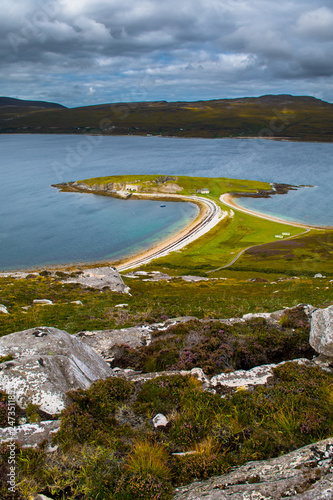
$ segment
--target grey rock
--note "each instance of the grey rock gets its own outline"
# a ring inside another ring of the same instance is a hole
[[[229,473],[205,481],[197,482],[177,489],[173,500],[277,500],[285,497],[302,500],[325,500],[332,499],[332,491],[333,437],[315,444],[307,446],[280,457],[264,461],[249,462],[243,466],[236,468]]]
[[[118,346],[126,345],[132,348],[139,347],[145,345],[149,345],[151,338],[151,326],[140,326],[121,329],[94,331],[88,331],[80,332],[75,336],[78,338],[86,345],[92,348],[100,356],[110,363],[120,358],[122,354],[122,349]]]
[[[222,388],[235,389],[242,387],[246,389],[251,386],[264,385],[270,381],[274,377],[273,368],[286,363],[285,361],[278,364],[273,364],[263,365],[247,370],[237,370],[233,372],[220,374],[212,377],[210,381],[211,386],[214,387],[221,386]],[[296,360],[292,360],[291,362],[300,364],[311,365],[311,361],[305,358],[301,358]]]
[[[153,333],[166,331],[170,326],[189,321],[196,318],[188,317],[180,317],[178,318],[170,319],[164,322],[147,325],[141,325],[129,328],[78,332],[76,335],[84,344],[88,345],[93,349],[109,363],[116,361],[122,355],[122,351],[118,346],[126,345],[132,348],[140,347],[151,343],[151,338]]]
[[[81,274],[75,277],[71,277],[63,281],[65,283],[78,283],[84,286],[99,289],[109,288],[110,290],[122,293],[129,293],[129,288],[124,283],[118,271],[113,267],[98,267],[96,268],[82,270],[84,271]]]
[[[8,309],[2,304],[0,304],[0,313],[9,314]]]
[[[309,340],[310,344],[317,352],[326,356],[333,357],[333,305],[325,309],[318,309],[313,312],[311,320],[311,325],[310,338]]]
[[[9,427],[0,429],[0,443],[15,441],[19,442],[24,447],[36,447],[46,440],[50,443],[54,434],[60,429],[60,421],[56,420],[50,420],[41,422],[21,425],[16,427]]]
[[[201,368],[194,368],[190,370],[170,371],[154,372],[146,373],[125,369],[126,370],[116,369],[117,376],[125,378],[135,383],[144,383],[149,380],[164,376],[170,377],[171,376],[185,376],[190,375],[197,379],[203,383],[203,388],[209,388],[209,379],[204,373]]]
[[[110,367],[96,352],[76,338],[63,331],[53,328],[42,327],[18,332],[0,338],[0,356],[12,355],[14,360],[0,364],[0,388],[9,394],[13,394],[17,403],[24,408],[30,403],[40,405],[41,410],[49,414],[57,414],[70,402],[65,393],[70,390],[81,388],[86,389],[97,379],[106,378],[115,375]]]
[[[209,280],[209,278],[199,276],[185,275],[180,277],[185,281],[190,282],[210,281]]]
[[[51,300],[45,299],[37,299],[33,300],[34,305],[35,304],[44,305],[53,305],[53,302]]]
[[[167,426],[168,422],[167,418],[163,415],[164,414],[158,413],[152,420],[153,424],[155,428],[162,427],[163,427]]]
[[[34,496],[33,495],[32,500],[53,500],[49,497],[46,497],[46,496],[42,494],[38,494]]]

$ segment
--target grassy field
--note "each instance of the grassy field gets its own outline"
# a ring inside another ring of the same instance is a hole
[[[189,283],[177,278],[169,282],[149,282],[138,279],[123,278],[131,290],[131,296],[109,291],[102,292],[72,284],[63,285],[60,279],[42,276],[23,279],[0,278],[0,302],[8,308],[9,314],[0,314],[0,331],[2,335],[29,328],[45,325],[63,329],[71,333],[87,330],[127,327],[142,323],[152,323],[179,316],[195,316],[199,318],[224,318],[243,315],[252,312],[268,312],[303,303],[310,303],[317,307],[324,307],[333,303],[333,288],[329,278],[311,278],[303,276],[299,278],[281,278],[280,274],[251,271],[238,271],[226,270],[224,274],[227,279],[213,279],[205,282]],[[53,301],[53,305],[45,306],[33,304],[33,300],[45,298]],[[114,307],[120,303],[128,303],[127,307],[121,308]],[[78,300],[82,302],[83,306],[71,303]]]

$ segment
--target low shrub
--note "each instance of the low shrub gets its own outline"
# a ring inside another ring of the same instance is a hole
[[[198,380],[188,375],[188,376],[173,375],[171,376],[162,376],[146,382],[138,394],[136,402],[134,404],[134,409],[141,414],[152,415],[158,413],[167,413],[170,411],[180,409],[182,397],[186,392],[193,389],[200,390],[201,384]]]
[[[101,443],[105,437],[105,433],[109,434],[117,424],[114,415],[116,408],[125,400],[130,397],[133,390],[133,385],[127,380],[115,377],[113,377],[103,380],[99,380],[93,384],[86,390],[79,389],[75,391],[68,392],[67,395],[72,399],[73,403],[61,413],[61,426],[59,431],[56,436],[56,440],[64,446],[68,446],[72,443],[80,443],[96,441]]]

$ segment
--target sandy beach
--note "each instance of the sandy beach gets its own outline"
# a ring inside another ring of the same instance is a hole
[[[227,193],[220,196],[220,201],[225,205],[233,209],[236,209],[245,213],[264,219],[279,223],[286,225],[294,226],[306,229],[330,229],[330,226],[323,227],[304,224],[294,221],[290,221],[281,219],[277,217],[272,216],[263,214],[240,206],[236,203],[235,198],[231,194]]]
[[[117,266],[118,271],[122,271],[136,267],[147,263],[156,258],[164,256],[173,251],[179,250],[206,233],[224,218],[230,216],[229,212],[221,210],[215,202],[206,198],[194,196],[168,195],[147,194],[141,195],[136,192],[133,197],[142,198],[170,199],[195,203],[200,207],[200,213],[196,220],[181,232],[162,242],[158,245],[138,255],[135,255],[126,259]],[[324,229],[323,227],[307,225],[293,221],[284,220],[277,217],[267,215],[248,209],[242,207],[237,204],[234,197],[231,194],[227,193],[220,196],[220,201],[225,205],[229,207],[260,218],[287,225],[303,228],[307,231],[311,229]]]
[[[213,201],[203,197],[195,196],[168,195],[148,194],[140,195],[137,193],[132,197],[141,198],[151,198],[163,200],[167,199],[181,201],[196,203],[200,207],[200,212],[197,218],[188,226],[184,230],[150,249],[137,255],[128,258],[115,267],[118,271],[122,271],[136,267],[147,263],[156,258],[164,256],[173,251],[180,250],[209,231],[222,220],[230,215],[227,211],[222,211],[220,207]]]

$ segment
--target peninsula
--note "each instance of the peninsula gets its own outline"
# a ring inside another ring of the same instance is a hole
[[[125,199],[133,198],[138,199],[156,199],[162,201],[171,201],[191,202],[197,204],[199,208],[199,213],[196,219],[187,227],[179,233],[138,255],[133,255],[115,263],[119,271],[144,265],[155,259],[167,256],[170,252],[179,251],[199,239],[204,249],[206,240],[202,237],[208,233],[217,225],[221,230],[217,238],[228,229],[239,235],[241,231],[239,223],[235,221],[235,208],[250,215],[259,237],[258,244],[266,243],[275,239],[285,240],[310,231],[311,227],[295,222],[288,222],[272,217],[261,215],[238,207],[232,196],[268,197],[274,195],[287,193],[291,189],[297,189],[296,186],[284,184],[272,184],[256,181],[221,178],[209,178],[161,175],[133,175],[131,176],[115,176],[96,178],[53,185],[63,191],[83,192]],[[219,259],[229,259],[237,251],[240,255],[245,251],[239,238],[238,245],[228,253],[225,249],[225,254],[220,250]],[[262,218],[271,223],[268,232],[266,226],[262,227],[261,221],[253,218]],[[282,224],[284,228],[276,228],[276,223]],[[210,250],[206,258],[212,259]]]

